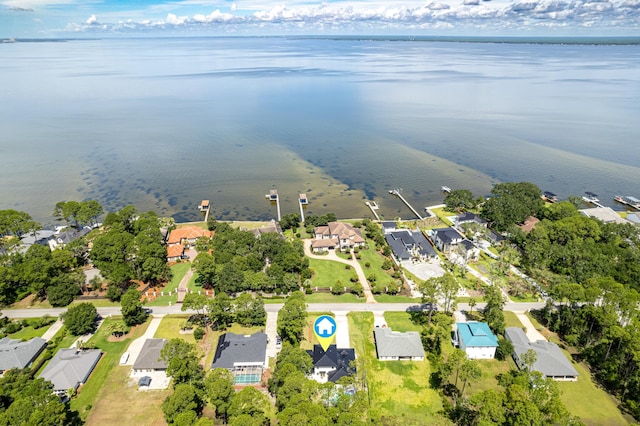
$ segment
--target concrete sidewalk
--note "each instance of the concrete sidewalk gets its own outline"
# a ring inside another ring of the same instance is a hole
[[[42,338],[46,340],[46,341],[50,341],[57,333],[61,328],[63,325],[63,323],[61,319],[59,319],[51,325],[47,331],[43,334]]]

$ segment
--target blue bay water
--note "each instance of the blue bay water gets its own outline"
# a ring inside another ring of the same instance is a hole
[[[297,212],[297,193],[306,192],[311,200],[307,213],[335,212],[340,217],[370,216],[363,201],[374,198],[387,218],[412,214],[387,192],[397,186],[416,207],[442,202],[441,185],[470,189],[477,195],[485,194],[498,181],[530,181],[563,197],[594,191],[609,206],[615,193],[640,196],[640,45],[626,45],[445,42],[371,39],[269,38],[172,38],[164,39],[114,39],[0,44],[0,208],[14,208],[30,212],[37,219],[47,223],[57,200],[95,198],[112,210],[128,204],[185,220],[198,218],[196,207],[201,199],[211,199],[216,217],[223,219],[269,219],[276,211],[263,197],[274,186],[281,193],[283,213]]]

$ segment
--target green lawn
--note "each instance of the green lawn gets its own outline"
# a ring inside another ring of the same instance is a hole
[[[510,356],[504,362],[496,359],[480,359],[475,361],[480,366],[481,372],[481,376],[479,380],[468,383],[465,393],[468,396],[490,389],[494,389],[502,393],[504,390],[498,383],[497,378],[499,374],[506,373],[511,370],[516,368],[515,363]],[[455,376],[452,376],[451,381],[455,382]]]
[[[20,330],[14,333],[8,335],[7,337],[14,339],[25,341],[29,340],[35,337],[41,337],[49,328],[53,323],[36,329],[31,325],[24,327]],[[32,323],[28,319],[27,322]]]
[[[509,311],[503,311],[505,320],[505,327],[514,327],[523,328],[523,324],[521,322],[513,312]]]
[[[188,319],[191,316],[186,314],[184,315],[168,315],[163,318],[162,319],[158,328],[153,338],[162,338],[167,339],[180,338],[190,343],[197,343],[192,333],[186,334],[181,334],[180,331],[181,327]]]
[[[596,386],[591,379],[589,371],[583,364],[573,364],[573,365],[579,373],[578,381],[574,382],[557,382],[559,388],[562,392],[560,399],[570,413],[577,416],[587,425],[605,425],[610,426],[631,424],[631,420],[627,421],[618,408],[617,401],[602,389]]]
[[[315,334],[313,330],[313,325],[315,321],[319,316],[326,315],[336,318],[332,312],[308,312],[306,325],[303,332],[303,339],[300,346],[303,349],[308,350],[313,349],[314,345],[319,343]]]
[[[407,296],[392,295],[386,294],[382,294],[378,295],[374,295],[375,300],[380,303],[421,303],[421,298],[415,298]]]
[[[348,314],[351,342],[361,363],[359,367],[365,370],[371,403],[370,410],[374,423],[394,425],[399,424],[427,424],[431,425],[450,424],[447,420],[443,419],[438,413],[442,408],[442,402],[438,393],[429,387],[430,366],[428,361],[417,362],[405,361],[394,361],[382,362],[377,360],[375,348],[373,341],[373,314],[366,312],[352,312]]]
[[[341,295],[333,295],[329,293],[315,293],[310,295],[305,295],[305,302],[308,303],[365,303],[366,301],[364,297],[359,298],[355,295],[350,293]],[[275,303],[283,303],[284,299],[280,301]]]
[[[77,397],[73,398],[71,402],[71,407],[79,412],[83,419],[86,419],[91,407],[96,403],[101,392],[104,384],[113,369],[119,365],[120,358],[131,341],[142,335],[148,326],[148,322],[140,326],[136,327],[130,336],[120,341],[113,342],[109,342],[108,323],[121,320],[114,318],[106,318],[103,324],[93,337],[86,343],[93,344],[104,352],[102,357],[86,383],[79,390]]]
[[[440,220],[441,221],[448,226],[452,226],[454,224],[446,217],[450,216],[454,216],[456,214],[454,213],[445,211],[443,206],[440,208],[430,209]]]
[[[359,262],[367,278],[373,274],[376,278],[375,284],[385,287],[389,286],[395,283],[395,280],[390,276],[388,272],[382,269],[382,267],[385,257],[375,249],[376,246],[372,239],[366,239],[366,243],[369,248],[360,250],[359,253],[360,257]],[[365,267],[366,263],[370,263],[370,267]]]
[[[336,281],[340,281],[344,287],[349,288],[354,284],[349,280],[357,275],[354,269],[345,269],[349,266],[341,263],[329,260],[309,259],[310,267],[315,273],[311,280],[312,284],[312,287],[325,288],[330,288],[336,285]]]
[[[405,312],[385,312],[384,315],[388,327],[395,331],[403,332],[410,331],[422,331],[423,326],[416,324],[411,321],[409,313]]]
[[[168,292],[173,291],[177,288],[182,279],[191,267],[191,262],[183,262],[171,266],[173,276],[170,282],[166,284],[164,288],[155,289],[158,295],[153,301],[146,303],[150,306],[167,306],[171,301],[173,305],[177,300],[177,294],[168,295]],[[166,294],[161,295],[161,291]],[[150,292],[153,292],[151,288]]]

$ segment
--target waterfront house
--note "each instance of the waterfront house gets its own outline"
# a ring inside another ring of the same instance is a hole
[[[183,258],[184,254],[185,248],[182,244],[173,244],[175,245],[168,246],[167,249],[167,260],[168,262],[177,261]]]
[[[533,216],[529,216],[522,224],[516,226],[526,233],[530,232],[540,221],[540,220]]]
[[[498,339],[490,330],[487,323],[483,322],[462,322],[456,324],[455,341],[460,349],[464,351],[469,359],[494,359],[496,349],[498,346]]]
[[[465,212],[454,217],[453,222],[458,226],[467,223],[475,223],[482,226],[487,227],[488,222],[486,220],[475,214],[470,212]]]
[[[452,249],[464,240],[463,236],[459,232],[453,228],[440,228],[432,229],[430,234],[433,241],[436,246],[440,251],[444,253],[448,253],[452,251]]]
[[[79,386],[85,383],[94,369],[103,354],[99,349],[80,350],[73,348],[67,349],[60,349],[50,361],[42,372],[39,377],[51,382],[53,385],[53,392],[62,397],[66,395],[67,391],[71,389],[77,390]]]
[[[48,242],[51,249],[52,250],[65,247],[68,244],[88,234],[93,228],[86,226],[78,230],[74,228],[67,228],[56,233]]]
[[[391,248],[395,258],[399,261],[408,260],[412,258],[423,260],[436,257],[437,253],[425,236],[417,229],[413,231],[404,229],[392,231],[385,233],[385,239]]]
[[[531,342],[521,328],[513,327],[507,327],[505,330],[505,338],[511,342],[513,346],[513,357],[519,368],[523,368],[521,357],[530,350],[534,350],[536,354],[536,360],[533,365],[532,370],[541,372],[544,376],[561,381],[573,381],[577,380],[578,372],[557,345],[554,343],[542,340]]]
[[[220,336],[211,369],[220,368],[228,369],[234,376],[234,381],[236,385],[246,385],[260,383],[264,370],[268,368],[267,345],[267,335],[261,332],[257,332],[251,335],[241,335],[228,332]]]
[[[249,229],[258,239],[262,235],[268,233],[276,233],[280,235],[284,239],[285,237],[282,230],[280,226],[276,221],[272,219],[268,224],[259,228]]]
[[[181,244],[186,247],[193,246],[198,239],[204,237],[209,238],[213,236],[213,232],[209,231],[197,226],[187,226],[175,229],[170,232],[167,243],[169,246],[174,245]]]
[[[44,339],[37,337],[33,338],[28,341],[21,341],[5,337],[0,340],[0,374],[13,368],[23,369],[30,366],[33,362],[44,349],[47,343]]]
[[[401,360],[420,361],[424,361],[424,351],[419,333],[414,331],[412,332],[395,332],[388,328],[382,328],[378,327],[374,329],[374,334],[378,360],[386,361]]]
[[[605,223],[612,223],[625,224],[630,222],[626,219],[622,218],[619,214],[609,207],[597,207],[584,209],[579,210],[582,215],[596,219],[601,221]]]
[[[332,246],[325,243],[324,247],[343,250],[349,250],[355,247],[361,247],[365,245],[365,240],[362,235],[360,229],[353,227],[350,223],[335,222],[331,222],[326,225],[314,228],[314,238],[317,240],[328,240],[332,242]],[[312,244],[312,248],[316,251],[321,251],[320,246]]]
[[[326,351],[319,344],[315,344],[312,350],[307,350],[307,353],[312,357],[313,363],[313,369],[311,378],[321,383],[331,382],[335,382],[343,377],[352,375],[357,371],[353,363],[355,360],[355,352],[353,348],[338,348],[335,344],[329,345]]]

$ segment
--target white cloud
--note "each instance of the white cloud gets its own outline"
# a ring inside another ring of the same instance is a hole
[[[100,23],[109,31],[147,31],[151,29],[184,28],[196,28],[220,32],[231,31],[286,33],[290,31],[308,33],[329,31],[338,33],[383,31],[387,32],[455,29],[500,31],[504,29],[525,30],[539,28],[594,27],[617,27],[630,28],[636,33],[640,32],[640,0],[521,0],[517,1],[503,0],[482,1],[478,0],[432,0],[427,3],[410,1],[409,6],[394,2],[375,1],[371,2],[338,2],[309,5],[307,1],[299,0],[290,1],[294,6],[269,3],[269,7],[263,7],[247,14],[247,3],[266,5],[263,0],[244,1],[239,4],[219,1],[189,0],[178,4],[224,4],[224,8],[205,13],[196,13],[190,16],[169,12],[164,19],[125,19],[110,23]],[[97,30],[91,18],[84,24],[71,24],[68,28],[74,31]]]
[[[86,24],[89,25],[93,25],[97,23],[97,18],[95,14],[93,14],[86,20]]]

